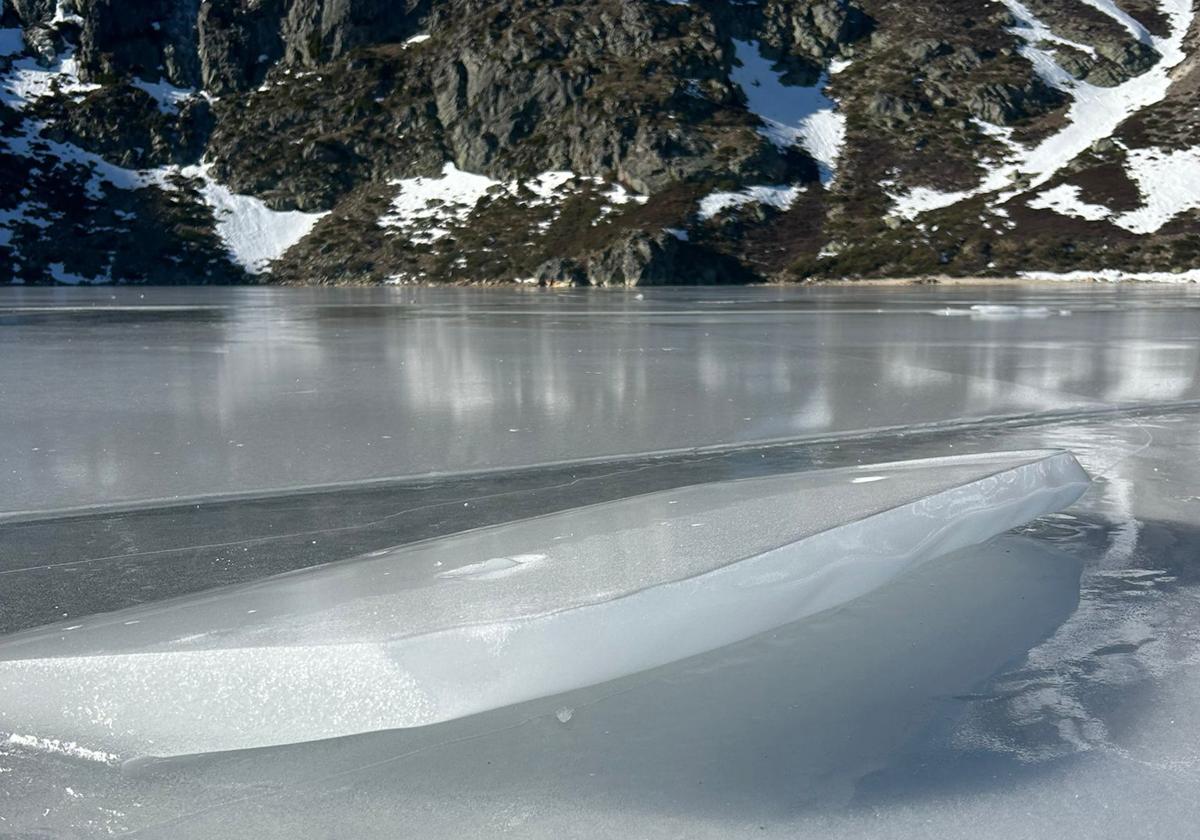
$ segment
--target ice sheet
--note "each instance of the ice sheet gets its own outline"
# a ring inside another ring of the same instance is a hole
[[[519,293],[485,289],[77,288],[0,289],[0,379],[0,519],[9,513],[242,493],[520,466],[772,440],[821,438],[878,429],[1090,410],[1125,401],[1200,399],[1200,286],[1154,287],[1087,284],[1013,288],[929,284],[913,289],[778,287],[643,290],[641,301],[633,293],[574,290]],[[979,304],[1008,304],[1071,312],[1071,318],[992,320],[936,317],[933,312]]]
[[[824,836],[829,832],[802,820],[814,806],[823,810],[843,804],[862,780],[900,760],[906,742],[961,695],[1054,630],[1078,602],[1080,562],[1041,542],[1006,535],[994,541],[930,561],[902,579],[851,604],[733,646],[624,680],[433,726],[274,748],[135,763],[124,767],[96,760],[63,761],[44,750],[13,744],[2,762],[20,776],[36,775],[37,789],[15,785],[5,807],[10,827],[25,829],[77,827],[81,835],[135,832],[144,837],[429,837],[495,837],[506,831],[523,838],[680,837],[726,838],[770,830],[768,836]],[[889,836],[878,818],[860,836]],[[935,807],[921,807],[913,818],[919,824]]]
[[[442,722],[603,682],[717,649],[849,601],[882,585],[916,563],[983,540],[1074,501],[1087,486],[1087,476],[1068,452],[1038,451],[931,459],[699,485],[598,505],[433,541],[228,590],[8,637],[0,651],[0,730],[75,741],[87,749],[167,755],[270,745]]]

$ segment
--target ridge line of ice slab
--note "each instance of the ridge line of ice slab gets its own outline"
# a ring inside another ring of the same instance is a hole
[[[396,641],[361,642],[323,647],[316,656],[312,647],[245,648],[11,660],[0,663],[0,728],[63,737],[114,752],[166,755],[229,750],[327,738],[369,731],[429,725],[626,676],[732,644],[841,604],[877,588],[923,560],[965,547],[1073,502],[1087,488],[1088,479],[1070,453],[1060,452],[946,489],[693,577],[667,582],[612,600],[546,616],[447,629]]]
[[[137,613],[140,623],[153,617],[170,613],[178,606],[219,602],[232,592],[247,593],[276,589],[283,584],[332,573],[347,572],[358,562],[394,562],[396,554],[410,556],[447,541],[505,531],[515,527],[587,514],[591,510],[607,510],[615,504],[625,504],[685,493],[691,489],[717,484],[732,487],[788,477],[787,473],[768,476],[755,476],[685,485],[604,501],[430,537],[327,563],[278,573],[269,577],[151,602],[98,616],[75,618],[24,630],[0,638],[0,655],[5,647],[20,646],[58,633],[65,624],[89,630],[89,620]],[[794,474],[809,478],[826,474],[842,475],[858,471],[869,473],[920,465],[922,469],[984,461],[994,461],[999,453],[1012,459],[1006,466],[930,495],[911,497],[873,511],[860,518],[842,522],[805,534],[797,539],[768,544],[751,553],[732,556],[727,562],[645,587],[586,602],[508,617],[506,621],[525,621],[551,617],[575,610],[602,606],[659,586],[690,580],[843,527],[1008,473],[1013,470],[1068,453],[1056,448],[977,453],[893,461],[808,470]],[[497,619],[488,618],[402,634],[362,644],[393,644],[451,631],[495,626]],[[285,643],[270,645],[227,645],[224,650],[255,650],[293,647]],[[302,646],[308,649],[348,647],[347,642],[315,642]],[[148,651],[121,655],[139,656],[168,651]],[[0,658],[0,664],[20,657]],[[462,567],[444,573],[450,577]],[[184,650],[169,653],[197,652]]]

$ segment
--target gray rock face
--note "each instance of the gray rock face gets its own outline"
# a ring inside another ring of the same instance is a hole
[[[622,236],[595,252],[576,258],[553,258],[541,264],[531,278],[541,285],[643,286],[691,284],[744,283],[751,277],[742,267],[716,253],[687,243],[666,232],[635,231]]]
[[[682,277],[684,243],[669,234],[638,231],[619,240],[591,257],[586,264],[586,272],[591,285],[620,285],[629,286],[664,285],[679,281]]]
[[[562,285],[580,286],[588,284],[588,276],[586,268],[574,259],[558,257],[543,262],[535,271],[532,278],[541,286]]]
[[[769,0],[762,6],[762,21],[757,33],[764,42],[790,55],[822,60],[841,54],[846,47],[868,36],[874,27],[874,22],[861,7],[846,0],[818,0],[814,2],[798,3],[787,0]]]
[[[419,20],[427,12],[431,0],[79,0],[85,4],[80,60],[86,76],[95,79],[133,75],[152,80],[162,77],[178,86],[206,88],[218,94],[258,86],[271,64],[281,59],[293,64],[311,66],[340,57],[355,47],[399,39],[415,32]]]
[[[338,58],[356,47],[399,40],[415,33],[420,20],[429,10],[432,0],[290,0],[281,28],[282,39],[285,46],[285,59],[291,63],[311,65]]]
[[[7,0],[1,5],[5,7],[5,15],[11,9],[17,21],[24,26],[31,26],[37,23],[49,21],[54,15],[56,7],[56,0]]]
[[[1063,95],[1036,78],[1021,86],[1002,84],[989,84],[980,86],[973,91],[965,104],[972,115],[986,122],[998,125],[1009,125],[1021,119],[1044,111],[1048,108],[1064,101]]]
[[[44,66],[49,66],[54,60],[59,50],[59,40],[54,29],[42,24],[34,24],[23,29],[23,40],[27,48],[38,60]]]
[[[99,81],[133,75],[152,81],[163,79],[179,86],[194,87],[200,84],[199,64],[196,39],[196,15],[199,0],[84,0],[80,13],[84,20],[79,52],[81,74],[84,78]]]
[[[196,26],[197,49],[201,84],[205,89],[221,95],[254,87],[260,84],[273,63],[280,59],[284,51],[284,44],[280,28],[286,0],[262,0],[252,3],[210,2],[200,4]]]

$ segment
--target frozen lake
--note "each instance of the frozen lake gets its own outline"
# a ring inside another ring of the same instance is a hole
[[[34,736],[0,725],[0,833],[37,836],[244,837],[548,837],[1110,838],[1190,836],[1200,819],[1200,733],[1193,722],[1200,692],[1200,295],[1188,287],[1061,287],[1023,288],[661,290],[621,293],[509,293],[467,290],[8,290],[0,313],[3,493],[0,529],[0,650],[8,633],[131,607],[152,616],[163,600],[527,517],[708,482],[1004,450],[1070,449],[1094,480],[1077,504],[986,542],[930,561],[846,605],[709,652],[597,685],[431,725],[303,743],[122,763],[105,742]],[[319,600],[293,594],[281,610]]]
[[[1200,294],[1190,288],[1062,287],[1030,289],[653,289],[642,292],[528,292],[446,289],[0,289],[0,476],[0,514],[265,491],[710,447],[998,417],[1017,417],[1200,398]]]

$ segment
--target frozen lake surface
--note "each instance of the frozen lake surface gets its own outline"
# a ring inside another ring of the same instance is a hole
[[[766,480],[799,470],[861,470],[863,464],[1008,451],[1069,449],[1094,480],[1077,504],[976,546],[931,559],[847,603],[722,647],[603,683],[429,725],[292,744],[124,763],[108,740],[84,741],[78,729],[0,732],[0,835],[172,837],[547,837],[1116,838],[1189,836],[1200,819],[1200,560],[1200,296],[1188,288],[1102,287],[1003,289],[646,290],[641,301],[631,294],[518,294],[457,290],[10,290],[3,296],[0,460],[13,478],[0,484],[0,633],[109,623],[83,646],[156,631],[95,614],[120,609],[170,616],[171,602],[227,583],[251,589],[268,576],[382,551],[394,559],[425,554],[398,546],[509,522],[718,481]],[[275,606],[301,613],[323,605],[286,583]]]
[[[450,473],[911,426],[1084,410],[1119,405],[1200,399],[1200,294],[1182,289],[1056,287],[1044,290],[673,289],[623,293],[402,289],[0,289],[0,476],[0,514],[328,485],[369,479]]]

